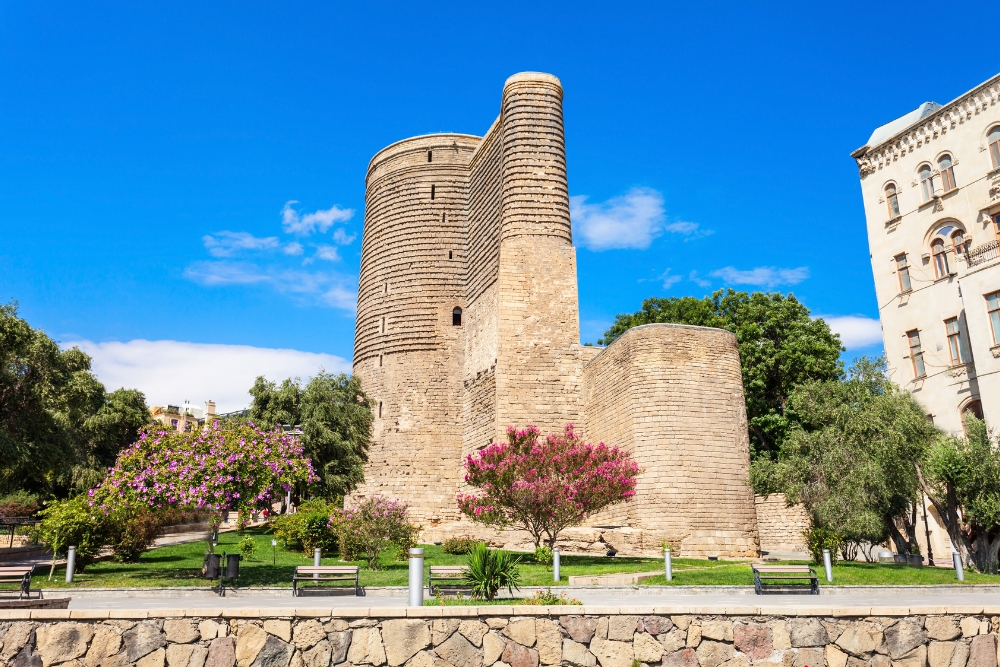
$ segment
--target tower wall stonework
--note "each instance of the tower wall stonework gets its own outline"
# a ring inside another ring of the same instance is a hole
[[[429,135],[401,141],[377,153],[368,169],[354,368],[377,411],[365,483],[354,492],[355,498],[378,493],[409,501],[413,518],[436,535],[477,532],[457,514],[455,495],[463,487],[463,458],[504,437],[507,426],[534,425],[549,433],[572,421],[589,438],[628,448],[644,468],[637,498],[596,518],[623,528],[613,538],[628,548],[654,550],[660,539],[675,540],[685,553],[756,554],[757,538],[753,499],[748,484],[748,447],[738,355],[730,333],[701,328],[639,327],[605,350],[580,345],[575,249],[572,244],[560,81],[549,74],[523,73],[511,77],[504,86],[500,115],[483,138],[458,134]],[[590,527],[578,543],[605,544],[599,530]],[[461,325],[453,326],[452,311],[461,308]]]

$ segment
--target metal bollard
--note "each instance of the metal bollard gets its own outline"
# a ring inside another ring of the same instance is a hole
[[[423,607],[424,568],[424,548],[410,548],[409,553],[409,596],[408,605],[411,607]]]
[[[558,548],[553,548],[553,572],[554,582],[560,582],[560,553]]]
[[[321,564],[322,552],[322,548],[314,548],[314,566],[318,568]],[[314,572],[313,578],[318,580],[319,574]]]
[[[672,558],[671,549],[667,548],[664,551],[664,557],[665,577],[667,581],[672,581]]]
[[[965,581],[964,570],[960,553],[954,551],[953,556],[953,563],[956,574],[958,581]]]
[[[75,566],[76,546],[69,546],[68,549],[67,556],[65,580],[66,583],[72,583],[73,581]]]
[[[829,549],[823,549],[823,557],[825,573],[826,578],[827,582],[833,582],[832,563],[831,554]]]

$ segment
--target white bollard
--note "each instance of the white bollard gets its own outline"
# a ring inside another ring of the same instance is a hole
[[[667,581],[672,581],[672,558],[671,549],[667,548],[664,551],[664,557],[665,577]]]
[[[954,551],[953,556],[953,563],[956,574],[958,581],[965,581],[964,570],[960,553]]]
[[[410,607],[423,607],[424,568],[424,548],[410,548],[409,553],[409,598],[408,603]]]
[[[67,583],[72,583],[73,581],[75,566],[76,546],[68,546],[65,581]]]
[[[322,548],[314,548],[314,566],[318,568],[321,564],[322,552]],[[318,572],[313,574],[314,579],[320,578]]]
[[[831,554],[829,549],[823,549],[823,558],[826,578],[827,582],[833,582],[832,563]]]
[[[558,548],[553,548],[553,572],[554,582],[560,582],[560,553]]]

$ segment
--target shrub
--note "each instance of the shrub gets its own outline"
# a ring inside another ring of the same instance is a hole
[[[564,592],[557,595],[552,592],[551,587],[544,591],[538,589],[531,597],[521,600],[518,604],[522,605],[537,606],[576,605],[582,605],[581,601],[575,598],[571,598]]]
[[[339,539],[342,559],[355,561],[359,555],[365,557],[369,569],[380,569],[379,556],[392,545],[404,554],[414,542],[419,529],[408,522],[408,504],[398,500],[389,500],[376,494],[362,501],[356,506],[332,513],[328,518],[328,526],[336,531]]]
[[[482,541],[467,535],[456,537],[449,537],[443,541],[442,548],[445,553],[455,555],[464,555],[469,553]]]
[[[508,552],[489,549],[485,543],[478,543],[470,554],[469,559],[469,570],[466,576],[475,597],[487,600],[493,600],[500,588],[507,588],[510,595],[519,588],[520,580],[520,573],[519,568],[520,558]]]
[[[534,550],[532,558],[535,563],[545,565],[552,566],[553,558],[553,550],[546,546],[539,546]]]
[[[340,510],[336,506],[321,499],[303,502],[294,514],[279,515],[272,522],[275,537],[287,543],[291,548],[311,552],[318,547],[326,553],[335,551],[338,546],[338,537],[329,520],[332,514]]]
[[[107,521],[103,513],[89,504],[86,496],[81,495],[74,498],[53,502],[40,512],[41,521],[34,532],[34,539],[53,551],[52,566],[50,570],[50,579],[54,570],[56,558],[66,552],[69,546],[76,546],[76,569],[81,572],[94,560],[105,542]]]
[[[144,552],[152,546],[160,532],[164,517],[141,504],[122,504],[106,516],[106,543],[112,548],[115,561],[123,563],[137,563]]]
[[[36,495],[28,493],[24,491],[17,491],[0,497],[0,518],[17,517],[25,517],[33,515],[39,509],[40,504]]]
[[[255,560],[255,556],[257,551],[258,546],[255,538],[251,535],[245,535],[239,542],[238,548],[244,559],[248,560]]]
[[[826,528],[814,527],[803,532],[806,542],[814,563],[819,564],[823,564],[823,549],[829,549],[832,563],[837,562],[838,552],[843,540],[841,536],[834,531]]]

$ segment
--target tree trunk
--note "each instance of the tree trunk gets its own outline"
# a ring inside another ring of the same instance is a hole
[[[885,519],[886,528],[890,538],[895,546],[897,553],[902,554],[909,554],[909,547],[904,536],[902,534],[893,520],[889,519]]]
[[[964,526],[959,515],[956,491],[951,483],[946,485],[946,497],[943,499],[933,494],[925,480],[919,465],[915,465],[920,486],[935,508],[944,523],[953,547],[958,550],[964,563],[973,562],[973,549]]]

